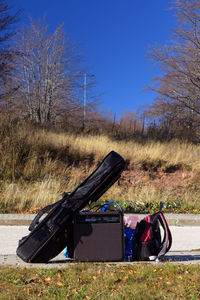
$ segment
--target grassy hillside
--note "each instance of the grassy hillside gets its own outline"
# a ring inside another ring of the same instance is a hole
[[[102,159],[110,150],[114,150],[121,154],[127,162],[127,166],[119,181],[103,195],[100,201],[114,200],[119,202],[124,208],[136,211],[152,211],[157,209],[160,201],[164,201],[166,211],[198,211],[200,207],[200,159],[200,145],[194,145],[173,140],[169,143],[149,142],[142,144],[131,141],[119,141],[104,135],[93,136],[77,135],[64,132],[33,128],[28,124],[19,123],[2,117],[0,121],[0,206],[1,212],[11,212],[36,211],[45,205],[54,202],[60,198],[63,191],[71,191],[84,179],[90,174]]]

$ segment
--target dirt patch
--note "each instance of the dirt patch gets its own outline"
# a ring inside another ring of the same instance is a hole
[[[166,190],[173,190],[179,188],[183,188],[189,185],[190,181],[195,178],[196,174],[192,171],[184,170],[175,168],[173,169],[171,168],[170,172],[167,172],[163,170],[149,171],[142,170],[139,166],[135,165],[137,166],[130,166],[127,170],[123,171],[121,178],[121,179],[125,184],[132,185],[144,184],[151,183],[155,185],[162,186],[164,186]]]

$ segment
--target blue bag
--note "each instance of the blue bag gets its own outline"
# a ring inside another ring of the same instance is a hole
[[[132,245],[135,231],[132,229],[124,227],[124,231],[125,247],[125,258],[128,259],[132,257]]]
[[[66,247],[64,252],[64,256],[67,258],[68,258],[67,247]]]

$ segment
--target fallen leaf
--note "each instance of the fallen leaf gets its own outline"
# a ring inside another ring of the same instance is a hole
[[[48,278],[45,278],[46,283],[47,282],[51,281],[51,277],[46,277]]]
[[[55,284],[59,287],[62,287],[63,285],[63,283],[62,282],[58,282]]]
[[[75,287],[73,290],[73,291],[76,295],[78,293]]]
[[[126,281],[128,278],[128,276],[125,276],[123,279],[123,281]]]
[[[98,278],[95,276],[93,276],[93,279],[96,280]]]
[[[63,272],[60,270],[59,269],[57,274],[58,278],[61,278],[63,276]]]
[[[98,275],[102,274],[101,273],[101,269],[98,269],[97,272]]]
[[[121,282],[121,279],[118,279],[114,282],[117,283]]]
[[[30,283],[28,284],[32,283],[36,281],[36,278],[32,278],[26,283]]]
[[[38,283],[43,283],[45,281],[41,279],[40,280],[39,278]]]

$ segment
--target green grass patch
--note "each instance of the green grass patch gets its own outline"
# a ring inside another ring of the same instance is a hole
[[[168,264],[160,265],[137,264],[131,265],[115,265],[103,263],[99,264],[85,263],[78,263],[62,269],[31,269],[23,268],[19,269],[7,268],[0,268],[0,299],[97,299],[200,299],[200,267],[197,265]]]

